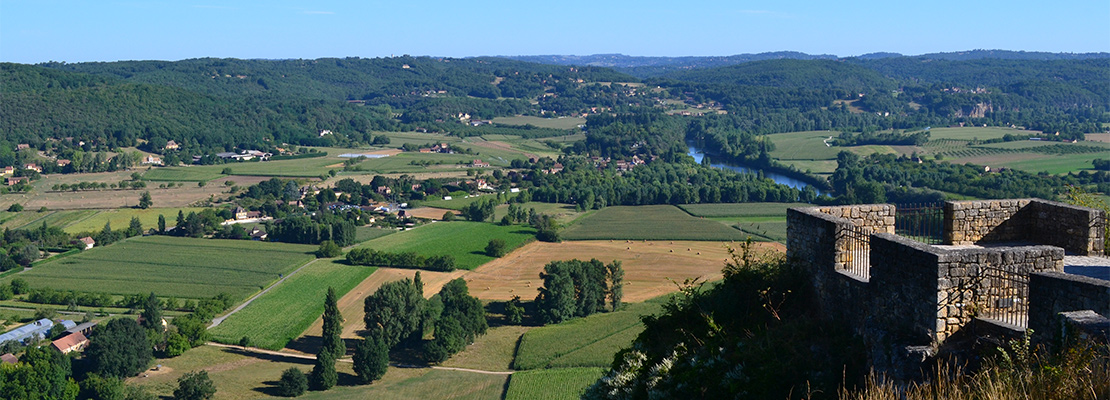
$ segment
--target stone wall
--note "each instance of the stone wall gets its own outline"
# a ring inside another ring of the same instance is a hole
[[[1032,216],[1033,221],[1032,225],[1033,229],[1029,235],[1029,240],[1038,243],[1058,246],[1070,252],[1082,255],[1100,255],[1104,254],[1105,229],[1102,225],[1105,221],[1104,211],[1096,209],[1037,199],[1031,203],[1033,210]]]
[[[1101,210],[1036,199],[1006,199],[1004,200],[954,201],[946,202],[944,211],[945,243],[959,245],[1005,242],[1028,242],[1058,246],[1070,252],[1083,255],[1103,255],[1103,244],[1105,240],[1105,232],[1101,226],[1104,217]]]
[[[1032,200],[1028,199],[1016,199],[1012,200],[952,201],[946,202],[944,209],[944,239],[946,243],[956,245],[964,245],[985,242],[1003,242],[1024,240],[1029,230],[1031,219],[1026,216],[1032,212],[1026,208]]]
[[[1031,274],[1029,286],[1029,327],[1036,333],[1039,340],[1053,343],[1058,339],[1061,328],[1057,314],[1063,312],[1090,310],[1105,317],[1110,317],[1110,281],[1056,272],[1039,272]]]

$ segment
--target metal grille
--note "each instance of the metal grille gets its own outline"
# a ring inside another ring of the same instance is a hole
[[[858,227],[850,227],[842,230],[841,243],[839,250],[838,261],[846,272],[859,277],[866,281],[869,280],[870,267],[869,254],[870,247],[869,242],[871,233],[869,229]]]
[[[980,284],[980,292],[983,299],[982,308],[982,317],[1023,328],[1027,328],[1028,318],[1028,288],[1029,274],[1019,272],[1016,266],[989,266],[982,269],[982,280]]]
[[[943,233],[944,203],[925,203],[921,204],[896,204],[895,233],[904,237],[927,244],[943,244]]]

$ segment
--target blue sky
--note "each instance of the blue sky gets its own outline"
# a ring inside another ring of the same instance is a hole
[[[376,57],[405,54],[448,56],[624,53],[643,56],[726,55],[784,50],[849,56],[881,51],[915,54],[981,49],[1069,52],[1110,52],[1110,0],[916,1],[727,1],[723,0],[653,1],[562,0],[558,1],[376,1],[112,1],[0,0],[0,61],[31,63],[51,61],[175,60],[200,57],[269,58]]]

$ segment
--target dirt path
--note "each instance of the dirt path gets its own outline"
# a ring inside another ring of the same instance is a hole
[[[280,284],[293,275],[309,265],[317,261],[319,259],[313,259],[295,270],[284,276],[274,283],[253,296],[231,311],[224,315],[214,318],[208,329],[211,329],[219,325],[227,318],[244,308],[260,296],[266,293],[279,284]]]

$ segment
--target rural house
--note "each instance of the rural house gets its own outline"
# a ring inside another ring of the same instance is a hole
[[[9,353],[5,353],[5,354],[0,355],[0,364],[14,364],[18,362],[18,358],[13,354]]]
[[[42,172],[42,168],[36,164],[34,163],[28,163],[24,164],[23,169],[29,170],[33,170],[40,173]]]
[[[142,158],[141,162],[142,164],[163,165],[163,161],[159,157],[152,155],[146,155],[148,156]]]
[[[81,351],[88,345],[89,341],[85,335],[79,332],[77,332],[65,336],[55,340],[51,343],[51,347],[63,354],[67,354],[74,351]]]
[[[168,140],[164,148],[164,150],[176,150],[180,148],[179,144],[173,140]]]
[[[490,164],[479,159],[477,159],[473,161],[472,166],[476,168],[486,168],[490,167]]]
[[[21,182],[25,182],[29,181],[29,177],[7,177],[6,180],[7,186],[12,186],[17,184]]]
[[[84,245],[84,249],[87,250],[93,248],[95,245],[95,240],[91,237],[88,236],[78,239],[78,242]]]
[[[0,174],[1,175],[9,175],[14,174],[14,167],[12,166],[6,166]]]

